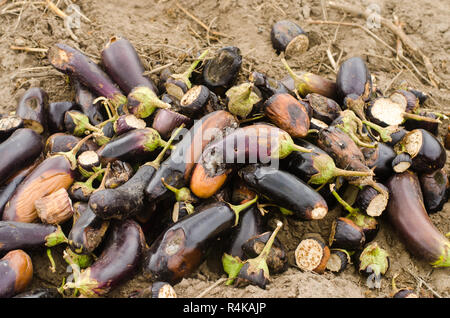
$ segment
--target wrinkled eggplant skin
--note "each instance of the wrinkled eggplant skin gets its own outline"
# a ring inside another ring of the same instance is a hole
[[[97,191],[92,194],[89,200],[89,205],[96,215],[102,219],[119,218],[125,218],[137,215],[144,208],[144,189],[149,181],[155,173],[155,167],[148,165],[142,165],[134,175],[124,184],[114,189],[106,189]]]
[[[163,177],[166,183],[176,188],[180,188],[186,186],[194,167],[206,146],[215,138],[210,133],[212,128],[222,132],[227,129],[237,126],[236,118],[227,111],[219,110],[203,117],[195,123],[193,127],[186,133],[181,141],[177,143],[174,151],[172,151],[170,157],[164,161],[154,175],[145,189],[145,195],[148,202],[157,202],[168,198],[172,194],[164,185],[161,180]]]
[[[47,93],[42,89],[38,87],[30,87],[24,94],[21,98],[17,106],[16,111],[16,115],[22,118],[25,122],[25,126],[36,130],[37,133],[42,133],[46,131],[47,125],[48,108],[49,106],[48,102],[49,98]]]
[[[340,67],[338,71],[336,79],[337,91],[338,98],[343,101],[345,97],[351,94],[355,94],[359,96],[362,96],[365,101],[369,98],[372,91],[372,82],[371,75],[366,63],[359,57],[352,57],[343,62]]]
[[[274,203],[293,212],[292,217],[297,219],[312,220],[311,212],[317,208],[322,208],[328,210],[327,204],[321,195],[300,179],[290,173],[266,166],[258,165],[250,165],[241,169],[238,173],[247,184],[258,192],[274,201]],[[300,201],[298,198],[302,198]]]
[[[82,214],[77,219],[74,223],[68,235],[69,246],[73,252],[80,254],[88,254],[94,251],[102,241],[104,235],[109,225],[109,221],[106,221],[100,218],[87,206],[86,207]]]
[[[0,144],[0,185],[4,184],[7,180],[10,177],[33,162],[41,153],[43,149],[43,141],[41,136],[31,129],[23,128],[15,131],[7,140]]]
[[[2,190],[0,194],[0,219],[1,219],[5,206],[12,196],[16,190],[16,189],[22,182],[40,162],[38,158],[34,163],[18,172],[8,183]]]
[[[48,156],[55,154],[59,152],[68,152],[73,149],[76,145],[81,139],[81,138],[69,134],[63,133],[55,133],[48,137],[45,144],[44,150],[44,154]],[[79,153],[90,150],[97,150],[91,147],[92,143],[88,141],[81,146]]]
[[[408,250],[415,256],[431,263],[438,261],[441,257],[446,255],[447,259],[450,252],[450,243],[446,237],[439,232],[432,222],[427,213],[424,206],[422,193],[419,179],[414,172],[408,170],[400,174],[394,175],[385,183],[389,190],[389,202],[386,210],[389,222]]]
[[[45,245],[47,236],[53,233],[57,230],[57,227],[49,224],[39,224],[18,222],[6,221],[0,221],[0,255],[3,255],[7,252],[17,249],[26,249],[33,248]]]
[[[330,125],[333,121],[339,117],[342,110],[338,103],[332,99],[326,97],[315,93],[310,93],[305,98],[310,106],[312,110],[312,117],[322,121],[328,125]]]
[[[423,139],[422,140],[422,146],[418,154],[414,157],[412,159],[411,169],[419,173],[430,173],[444,167],[447,158],[445,150],[443,146],[436,137],[427,131],[423,129],[418,129],[421,131]]]
[[[428,174],[423,174],[419,175],[419,179],[423,195],[423,199],[425,206],[426,210],[429,214],[431,213],[435,213],[441,210],[446,202],[447,202],[450,190],[450,184],[447,173],[442,169]]]
[[[73,80],[75,89],[75,102],[84,114],[88,116],[89,120],[92,125],[97,125],[105,120],[104,116],[101,111],[100,103],[93,104],[96,97],[87,87],[82,84],[77,80]]]
[[[76,109],[77,105],[72,102],[55,102],[49,104],[48,115],[48,129],[50,133],[61,132],[65,130],[64,117],[66,111],[72,110]]]
[[[146,247],[144,235],[140,226],[136,221],[129,219],[122,222],[116,222],[111,225],[111,231],[108,236],[102,253],[90,268],[90,278],[97,281],[96,292],[101,295],[108,292],[125,281],[131,279],[139,270],[142,260],[143,253]]]
[[[375,168],[374,170],[376,178],[380,180],[385,180],[391,176],[394,172],[392,168],[392,162],[396,156],[396,154],[393,148],[384,143],[379,142],[375,148],[363,148],[361,149],[366,160],[366,163],[369,168]]]
[[[196,270],[201,263],[205,260],[208,247],[219,235],[233,226],[235,221],[235,216],[234,212],[227,203],[221,202],[217,202],[202,207],[192,214],[184,218],[171,226],[162,233],[151,245],[146,253],[143,266],[144,274],[147,278],[154,280],[166,281],[173,285],[179,283],[183,278],[188,276]]]
[[[242,260],[248,259],[247,257],[242,249],[242,245],[250,238],[263,232],[265,223],[263,218],[256,206],[252,206],[240,216],[240,220],[238,226],[232,229],[230,235],[227,239],[228,244],[227,253],[234,257],[238,257]]]
[[[112,37],[101,53],[101,59],[107,73],[115,83],[117,83],[121,90],[127,95],[131,92],[133,88],[140,86],[144,86],[149,88],[157,94],[158,94],[158,89],[151,79],[143,75],[145,70],[139,57],[133,45],[128,39],[121,37]]]
[[[203,68],[203,83],[212,91],[218,95],[223,96],[226,90],[234,84],[236,80],[242,64],[242,56],[239,48],[230,46],[220,49],[214,58],[207,61]]]
[[[54,288],[38,288],[15,295],[13,298],[25,298],[32,299],[51,298],[51,299],[58,298],[62,298],[61,294]]]

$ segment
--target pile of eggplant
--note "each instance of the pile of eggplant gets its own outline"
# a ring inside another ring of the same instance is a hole
[[[32,87],[22,96],[15,111],[0,117],[0,263],[0,297],[106,297],[113,289],[140,274],[148,280],[149,286],[128,297],[177,297],[172,286],[195,273],[201,264],[214,258],[218,274],[228,274],[227,284],[237,287],[253,284],[263,288],[270,282],[270,275],[283,273],[289,266],[286,247],[277,236],[286,218],[304,222],[323,219],[336,204],[342,205],[344,213],[334,221],[328,241],[311,233],[300,241],[295,252],[296,265],[302,270],[322,273],[326,270],[340,273],[353,258],[362,273],[384,275],[389,265],[388,254],[375,242],[380,218],[386,216],[411,253],[437,267],[450,266],[450,242],[433,225],[427,214],[440,211],[448,198],[449,180],[444,168],[447,154],[437,135],[438,116],[419,111],[424,97],[414,89],[400,88],[388,96],[382,96],[372,83],[372,77],[363,59],[354,56],[341,63],[335,82],[311,73],[295,73],[283,58],[287,77],[279,81],[255,71],[246,80],[241,73],[242,57],[238,47],[224,47],[214,52],[204,51],[178,74],[165,69],[158,78],[147,77],[136,50],[126,38],[116,36],[110,39],[101,52],[101,61],[98,65],[80,51],[65,44],[56,44],[48,50],[48,60],[53,67],[65,74],[74,91],[74,100],[52,102],[44,89]],[[64,246],[63,257],[72,268],[70,277],[58,288],[29,289],[33,274],[32,260],[27,253],[47,252],[52,263],[51,249],[59,244]],[[279,24],[271,37],[281,52],[290,41],[283,32],[291,25]],[[296,31],[304,42],[307,33]]]

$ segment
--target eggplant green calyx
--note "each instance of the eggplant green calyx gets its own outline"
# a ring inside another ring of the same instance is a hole
[[[361,121],[367,126],[376,131],[380,137],[383,142],[389,142],[393,141],[391,135],[399,130],[399,126],[392,126],[382,127],[376,124],[366,120]]]
[[[357,117],[355,113],[351,110],[346,110],[341,113],[340,122],[334,125],[339,128],[349,136],[357,145],[361,147],[372,148],[376,147],[376,143],[372,144],[365,141],[370,141],[366,134],[364,134],[362,130],[363,126],[363,121]],[[360,135],[362,139],[359,138]]]
[[[88,116],[84,114],[77,111],[71,111],[67,112],[67,116],[70,116],[74,126],[73,129],[73,134],[76,136],[81,136],[85,135],[86,131],[88,131],[100,133],[101,131],[100,129],[90,124]]]
[[[389,267],[389,255],[385,250],[378,246],[377,242],[374,242],[365,247],[359,258],[360,261],[359,270],[362,271],[370,272],[370,270],[378,277],[385,274]]]
[[[228,274],[228,279],[226,283],[228,286],[233,284],[239,273],[244,264],[244,262],[237,256],[233,257],[232,255],[225,253],[224,253],[222,257],[222,263],[224,271]]]
[[[310,149],[308,149],[295,144],[292,138],[287,132],[283,131],[282,131],[278,137],[277,147],[276,145],[272,150],[271,148],[271,157],[274,159],[283,159],[288,156],[288,155],[294,151],[297,151],[306,153],[310,153],[313,151]]]
[[[68,239],[67,238],[63,232],[60,226],[58,225],[56,231],[48,235],[45,239],[46,243],[44,244],[48,247],[52,247],[63,243],[68,243]]]
[[[159,147],[165,147],[167,144],[161,137],[157,131],[155,129],[151,128],[144,128],[148,131],[147,132],[145,136],[145,140],[143,144],[144,149],[148,152],[152,152],[153,151]]]
[[[239,213],[245,210],[258,201],[258,197],[256,194],[255,198],[240,205],[236,205],[228,204],[230,208],[234,211],[236,218],[234,226],[237,226],[239,221]]]
[[[65,156],[68,161],[70,162],[71,168],[72,170],[76,170],[78,165],[76,156],[78,152],[86,141],[92,137],[93,137],[93,134],[90,134],[79,141],[72,150],[71,150],[67,152],[59,152],[54,155],[60,155]]]
[[[171,108],[171,105],[160,100],[154,92],[154,91],[147,87],[141,86],[133,89],[128,95],[129,105],[128,105],[130,112],[138,118],[146,118],[153,114],[156,108],[169,109]]]
[[[78,254],[73,251],[69,248],[65,248],[67,249],[63,252],[63,257],[64,259],[69,265],[74,264],[78,265],[79,269],[84,269],[90,266],[93,262],[93,258],[91,254]]]
[[[188,202],[186,203],[194,202],[195,200],[192,195],[190,189],[187,187],[185,187],[178,189],[170,185],[165,182],[164,178],[160,178],[165,187],[171,191],[175,194],[176,201],[181,202]]]
[[[252,110],[254,105],[260,101],[261,99],[253,90],[254,83],[242,83],[242,84],[232,87],[224,94],[228,97],[228,109],[232,114],[244,119],[250,114]]]
[[[335,189],[335,185],[334,184],[330,184],[329,186],[331,192],[338,202],[353,216],[359,213],[361,211],[357,208],[354,208],[349,204],[339,195]]]
[[[445,241],[443,250],[441,254],[441,255],[438,260],[430,264],[434,267],[450,267],[450,243],[446,242]],[[450,234],[450,233],[447,233],[446,236],[449,234]]]

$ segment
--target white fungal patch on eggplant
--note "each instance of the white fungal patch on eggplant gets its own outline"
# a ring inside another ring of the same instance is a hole
[[[325,217],[328,212],[328,209],[324,207],[320,207],[313,209],[311,212],[311,218],[315,220],[321,219]]]
[[[395,102],[388,98],[379,98],[373,103],[370,109],[371,115],[375,118],[389,126],[399,125],[403,123],[404,118],[403,117],[403,113],[405,112],[406,106]]]
[[[301,269],[305,271],[312,271],[317,268],[320,264],[323,256],[323,248],[317,240],[313,239],[306,239],[301,241],[297,247],[295,251],[295,258],[297,266]]]
[[[133,115],[127,115],[125,119],[126,124],[130,127],[133,127],[137,129],[143,129],[146,127],[146,123],[144,120],[140,119]]]

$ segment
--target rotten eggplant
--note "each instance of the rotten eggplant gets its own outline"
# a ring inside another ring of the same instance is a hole
[[[297,246],[294,253],[296,265],[303,271],[313,271],[319,274],[324,274],[327,264],[330,257],[330,250],[323,239],[318,235],[314,233],[311,233],[304,236],[304,237]]]
[[[65,131],[65,125],[64,121],[65,113],[76,108],[76,104],[72,102],[54,102],[49,104],[48,109],[48,129],[50,133],[62,132]]]
[[[16,115],[23,119],[25,127],[33,130],[40,134],[47,130],[47,124],[48,106],[49,108],[48,100],[49,98],[47,93],[42,89],[38,87],[31,87],[22,95],[16,108]]]
[[[18,249],[9,252],[0,259],[0,298],[9,298],[24,291],[31,283],[33,276],[33,264],[29,255],[22,250]]]
[[[450,182],[447,174],[444,169],[440,169],[428,174],[423,174],[419,175],[419,179],[423,195],[423,199],[426,210],[429,214],[434,213],[440,211],[448,200],[449,195],[450,191]]]
[[[10,116],[6,116],[0,117],[0,143],[4,141],[11,136],[12,133],[17,130],[21,128],[24,128],[24,121],[21,117],[14,115],[8,115]]]

